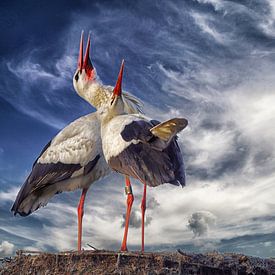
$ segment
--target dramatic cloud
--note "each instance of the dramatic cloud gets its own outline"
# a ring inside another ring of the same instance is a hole
[[[76,64],[81,29],[92,30],[92,60],[102,81],[107,84],[114,84],[121,58],[127,59],[124,86],[145,102],[146,115],[162,120],[176,116],[185,117],[189,120],[189,126],[178,136],[186,166],[187,184],[185,188],[166,185],[148,189],[146,239],[147,248],[174,249],[176,245],[188,250],[203,251],[216,248],[222,251],[233,251],[258,255],[272,256],[275,252],[274,181],[275,143],[274,74],[275,67],[274,18],[274,5],[272,1],[251,1],[247,3],[216,0],[196,0],[161,3],[141,1],[130,5],[115,5],[105,2],[84,4],[79,2],[77,7],[63,4],[53,6],[44,14],[45,34],[41,35],[41,28],[35,29],[33,16],[25,16],[23,21],[28,21],[27,27],[22,30],[18,24],[13,37],[20,35],[20,45],[9,37],[3,38],[6,55],[1,59],[0,67],[3,77],[0,87],[1,137],[0,160],[0,235],[10,239],[18,247],[30,247],[47,250],[75,249],[77,236],[77,205],[81,191],[56,195],[46,207],[27,217],[11,217],[10,207],[35,158],[46,142],[59,129],[74,119],[93,110],[76,95],[72,87],[72,77]],[[93,185],[87,195],[83,225],[83,244],[89,243],[99,248],[118,249],[122,238],[125,208],[124,177],[115,174]],[[140,246],[140,203],[143,189],[141,184],[133,180],[133,187],[135,198],[130,224],[128,248]],[[46,21],[55,10],[60,15],[58,22]],[[10,12],[19,9],[22,15],[22,7],[12,6]],[[29,7],[31,14],[38,14]]]
[[[216,218],[211,212],[205,211],[198,211],[200,212],[193,213],[188,221],[188,226],[192,232],[193,232],[195,237],[200,236],[207,234],[208,231],[210,227],[214,225],[216,222]]]
[[[141,212],[139,211],[132,211],[129,223],[129,227],[138,228],[142,227],[141,226]],[[145,225],[146,226],[147,226],[151,223],[152,219],[153,218],[147,215],[146,214]],[[126,216],[127,215],[123,214],[123,221],[121,225],[122,228],[126,227],[125,226],[125,220]]]
[[[20,189],[15,187],[13,188],[12,188],[7,191],[0,191],[0,204],[6,201],[10,201],[8,202],[14,201],[19,190]]]
[[[160,206],[160,203],[153,197],[149,197],[146,203],[147,210],[148,209],[154,209]]]
[[[5,88],[5,93],[9,95],[7,98],[10,103],[15,107],[32,117],[55,128],[59,129],[65,126],[65,121],[54,115],[49,112],[49,108],[62,108],[64,109],[73,107],[66,97],[61,100],[60,95],[64,90],[70,91],[72,82],[71,77],[75,63],[73,57],[65,55],[63,56],[53,64],[55,70],[43,67],[43,64],[37,64],[32,59],[32,52],[27,57],[23,57],[21,62],[14,64],[10,62],[7,62],[7,67],[10,73],[14,75],[20,86],[20,94],[17,90],[12,92],[9,88]],[[37,87],[43,87],[42,93],[36,92],[40,89]],[[74,94],[72,90],[70,94]],[[29,102],[29,105],[24,103]]]
[[[2,241],[2,243],[0,245],[0,256],[11,256],[13,254],[14,250],[14,244],[11,243],[7,241]]]
[[[226,36],[222,34],[215,30],[213,26],[210,26],[214,24],[210,22],[208,22],[208,17],[200,14],[198,13],[193,13],[192,15],[194,19],[196,24],[200,27],[202,31],[206,33],[217,42],[222,44],[225,43],[225,39],[228,39],[228,37],[224,37]]]

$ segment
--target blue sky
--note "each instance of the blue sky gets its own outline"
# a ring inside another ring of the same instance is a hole
[[[166,185],[148,190],[148,204],[146,234],[147,249],[156,250],[181,248],[191,251],[203,252],[208,250],[231,251],[267,257],[275,255],[275,174],[274,170],[275,152],[275,104],[275,6],[273,1],[186,0],[182,1],[58,1],[1,1],[0,6],[0,69],[1,73],[0,90],[0,256],[20,248],[33,248],[53,251],[75,248],[77,236],[76,209],[80,191],[57,195],[46,207],[27,217],[13,217],[9,210],[19,188],[30,171],[33,162],[45,144],[63,127],[75,119],[95,110],[73,92],[72,77],[76,67],[80,34],[83,29],[86,35],[90,29],[92,38],[91,57],[103,83],[114,85],[122,57],[126,60],[124,88],[143,100],[146,114],[156,119],[162,120],[176,116],[183,116],[189,119],[189,127],[181,133],[179,139],[187,169],[187,186],[183,189]],[[122,176],[113,174],[105,179],[94,184],[88,193],[84,221],[84,244],[89,243],[99,248],[119,249],[123,231],[122,227],[125,201]],[[140,202],[142,186],[135,181],[133,185],[135,197],[132,224],[129,234],[129,248],[138,249],[140,245]]]

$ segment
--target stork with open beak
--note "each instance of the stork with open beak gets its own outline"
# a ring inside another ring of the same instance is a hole
[[[59,132],[44,148],[33,164],[32,170],[18,193],[11,210],[16,215],[27,216],[42,206],[45,206],[53,195],[66,191],[73,191],[80,188],[82,192],[78,206],[78,250],[81,250],[82,232],[82,221],[84,213],[84,204],[87,191],[91,184],[105,176],[110,172],[110,170],[103,156],[101,139],[100,134],[100,122],[96,112],[79,118],[71,123]],[[81,36],[79,59],[77,72],[74,77],[74,86],[78,88],[83,97],[96,108],[101,107],[107,102],[106,98],[108,93],[104,86],[96,81],[96,73],[89,58],[90,38],[88,42],[85,57],[83,61],[83,32]],[[140,102],[135,98],[129,95],[124,97],[125,103],[125,112],[136,113],[140,111]],[[96,93],[89,93],[90,90],[94,91],[95,87],[100,90]],[[78,85],[83,85],[86,83],[81,89]],[[87,92],[88,96],[84,96],[85,92]],[[127,185],[129,181],[127,177],[126,181]],[[80,80],[83,76],[83,81]]]
[[[97,74],[95,67],[92,63],[90,56],[90,46],[91,42],[89,33],[85,53],[83,61],[83,30],[81,34],[79,53],[78,63],[78,67],[74,75],[73,80],[73,84],[75,89],[79,96],[89,103],[97,109],[101,108],[107,104],[109,104],[109,100],[112,95],[114,87],[102,84]],[[124,90],[121,96],[124,103],[124,111],[129,114],[142,113],[142,103],[135,97],[129,93]],[[125,178],[125,192],[127,196],[126,202],[127,210],[130,214],[131,209],[134,199],[134,197],[131,191],[132,189],[129,177],[127,175]],[[127,245],[125,240],[121,247],[121,251],[127,251]],[[127,234],[128,230],[125,226],[124,239],[127,240]]]
[[[177,142],[177,133],[184,129],[188,123],[186,119],[182,118],[174,118],[162,123],[155,120],[151,120],[140,114],[129,114],[125,113],[125,107],[122,95],[122,80],[124,65],[123,60],[115,88],[113,90],[113,95],[109,100],[109,104],[97,111],[101,122],[101,133],[103,152],[105,158],[110,167],[115,171],[127,176],[135,178],[141,181],[144,185],[143,197],[141,202],[142,218],[142,243],[141,250],[144,251],[144,221],[146,206],[146,189],[147,185],[153,187],[166,183],[185,186],[185,176],[183,160],[181,152]],[[126,226],[124,230],[128,230],[130,212],[128,209],[125,222]],[[123,244],[126,244],[126,239],[123,239]]]
[[[83,60],[83,30],[81,34],[78,62],[78,66],[74,75],[73,80],[73,85],[78,95],[97,109],[105,105],[109,100],[112,95],[113,89],[114,87],[103,84],[100,80],[95,67],[92,63],[90,56],[90,47],[91,41],[89,33],[88,37],[85,54]],[[142,113],[142,105],[141,101],[132,95],[125,91],[123,91],[122,97],[125,102],[125,112],[130,114],[133,113]]]

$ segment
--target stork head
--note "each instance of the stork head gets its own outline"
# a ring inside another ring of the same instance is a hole
[[[96,82],[97,78],[96,70],[93,65],[90,59],[89,53],[90,49],[90,34],[89,34],[85,53],[84,60],[83,57],[83,30],[81,34],[78,62],[78,66],[73,78],[73,84],[75,89],[80,96],[82,96],[87,88],[92,84]]]
[[[112,95],[109,100],[109,104],[108,104],[102,109],[100,113],[103,120],[109,120],[114,117],[125,113],[124,108],[124,102],[122,96],[122,82],[124,67],[124,60],[122,60],[122,61],[118,77],[116,83],[115,87],[114,87]]]

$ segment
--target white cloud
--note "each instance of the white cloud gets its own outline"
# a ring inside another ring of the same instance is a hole
[[[264,11],[264,12],[255,5],[256,8],[253,9],[253,4],[249,7],[241,3],[228,1],[214,0],[192,0],[201,4],[208,4],[212,5],[215,11],[219,12],[223,12],[223,15],[238,15],[243,17],[246,16],[255,19],[253,20],[257,27],[261,30],[267,35],[274,37],[275,35],[275,25],[274,21],[275,17],[275,1],[271,0],[264,1],[262,4],[266,6],[268,12]],[[203,19],[198,19],[197,24],[206,32],[213,36],[213,38],[216,38],[216,32],[209,28],[207,24],[205,23]],[[219,41],[219,35],[218,35],[216,40]]]
[[[11,243],[7,241],[2,241],[2,243],[0,245],[0,256],[11,256],[13,254],[14,250],[14,244]]]
[[[49,80],[53,79],[55,77],[50,73],[46,72],[41,66],[40,64],[36,64],[31,62],[28,57],[28,59],[23,62],[17,64],[15,68],[13,67],[11,62],[8,62],[7,65],[9,71],[16,75],[16,76],[22,80],[24,80],[30,82],[36,82],[42,79]]]
[[[65,121],[58,115],[52,113],[52,108],[64,109],[65,110],[73,107],[67,96],[65,98],[62,90],[68,90],[72,88],[72,78],[77,59],[71,52],[72,47],[68,44],[62,56],[58,59],[51,62],[47,61],[44,65],[36,62],[35,51],[31,51],[26,55],[22,56],[19,62],[13,62],[13,60],[8,62],[4,61],[10,74],[13,75],[19,84],[18,88],[15,88],[17,84],[13,85],[7,82],[4,89],[2,89],[2,96],[12,105],[22,112],[34,118],[55,128],[59,129],[65,127]]]
[[[54,94],[56,89],[63,88],[67,86],[68,81],[72,81],[72,71],[76,62],[76,57],[75,59],[67,47],[64,53],[59,59],[57,59],[54,65],[56,71],[50,70],[45,67],[41,64],[36,63],[33,56],[34,52],[30,52],[26,57],[22,58],[20,62],[15,63],[16,65],[11,61],[6,63],[9,71],[19,78],[24,83],[28,83],[32,85],[45,81],[49,89],[46,93],[49,94]]]
[[[210,175],[214,173],[217,166],[217,163],[226,157],[230,157],[230,154],[232,154],[234,143],[234,139],[235,135],[232,131],[227,129],[223,129],[215,131],[214,130],[201,130],[201,132],[193,135],[192,131],[188,133],[188,139],[185,144],[192,147],[194,155],[190,160],[189,164],[199,168],[204,168],[208,170],[208,174]],[[184,132],[180,135],[184,138]]]
[[[228,42],[228,36],[226,36],[223,34],[218,32],[213,25],[210,20],[209,17],[195,12],[194,12],[191,14],[194,19],[195,23],[199,26],[202,31],[212,37],[217,42],[223,44],[223,43]],[[227,38],[227,41],[226,40]]]
[[[160,204],[160,208],[152,214],[153,219],[148,238],[152,243],[163,242],[165,234],[171,230],[169,239],[165,240],[171,243],[188,242],[191,236],[188,231],[184,229],[184,224],[193,213],[205,208],[217,217],[217,225],[203,239],[205,244],[213,244],[224,238],[227,239],[247,235],[271,233],[275,230],[274,220],[265,220],[265,217],[273,215],[275,208],[273,200],[275,193],[274,183],[275,177],[274,171],[275,149],[274,144],[275,134],[274,127],[275,121],[274,94],[275,84],[272,73],[274,66],[270,63],[254,59],[243,62],[251,65],[257,62],[259,73],[251,70],[252,74],[248,80],[244,78],[238,84],[234,83],[231,88],[223,89],[219,91],[216,83],[220,83],[220,78],[224,71],[216,71],[210,64],[208,68],[201,65],[193,74],[187,71],[183,74],[162,68],[167,78],[163,85],[163,89],[176,96],[186,98],[193,103],[192,110],[170,108],[170,112],[161,115],[163,120],[176,116],[184,116],[188,113],[189,127],[179,135],[182,146],[188,156],[186,164],[187,172],[192,165],[193,176],[187,176],[187,188],[180,190],[162,186],[151,191]],[[192,78],[207,84],[204,90],[192,88]],[[198,177],[197,170],[204,168],[207,174],[214,177],[210,179]],[[225,160],[235,163],[234,169],[222,171],[218,169],[226,168]],[[201,70],[206,77],[202,78]],[[159,113],[155,109],[153,113]]]
[[[0,191],[0,204],[1,202],[10,201],[14,201],[19,190],[19,188],[15,187],[12,188],[6,191]]]
[[[266,16],[264,16],[260,24],[261,29],[268,35],[272,36],[274,39],[275,35],[275,2],[272,0],[267,0],[268,5],[268,9],[269,13],[268,12]]]
[[[272,152],[275,148],[274,145],[271,141],[275,136],[275,128],[269,127],[275,123],[275,108],[273,102],[275,102],[275,83],[272,76],[261,76],[260,83],[257,83],[257,77],[254,81],[253,88],[248,86],[247,84],[233,91],[229,91],[228,101],[230,102],[232,110],[231,112],[232,118],[244,135],[252,142],[258,142],[262,143],[268,142],[268,145],[272,147]],[[263,84],[263,77],[266,84]]]
[[[224,4],[223,2],[225,1],[215,0],[194,0],[192,1],[197,2],[203,4],[209,4],[214,5],[212,6],[216,9],[214,10],[220,10],[223,6],[224,8]]]

